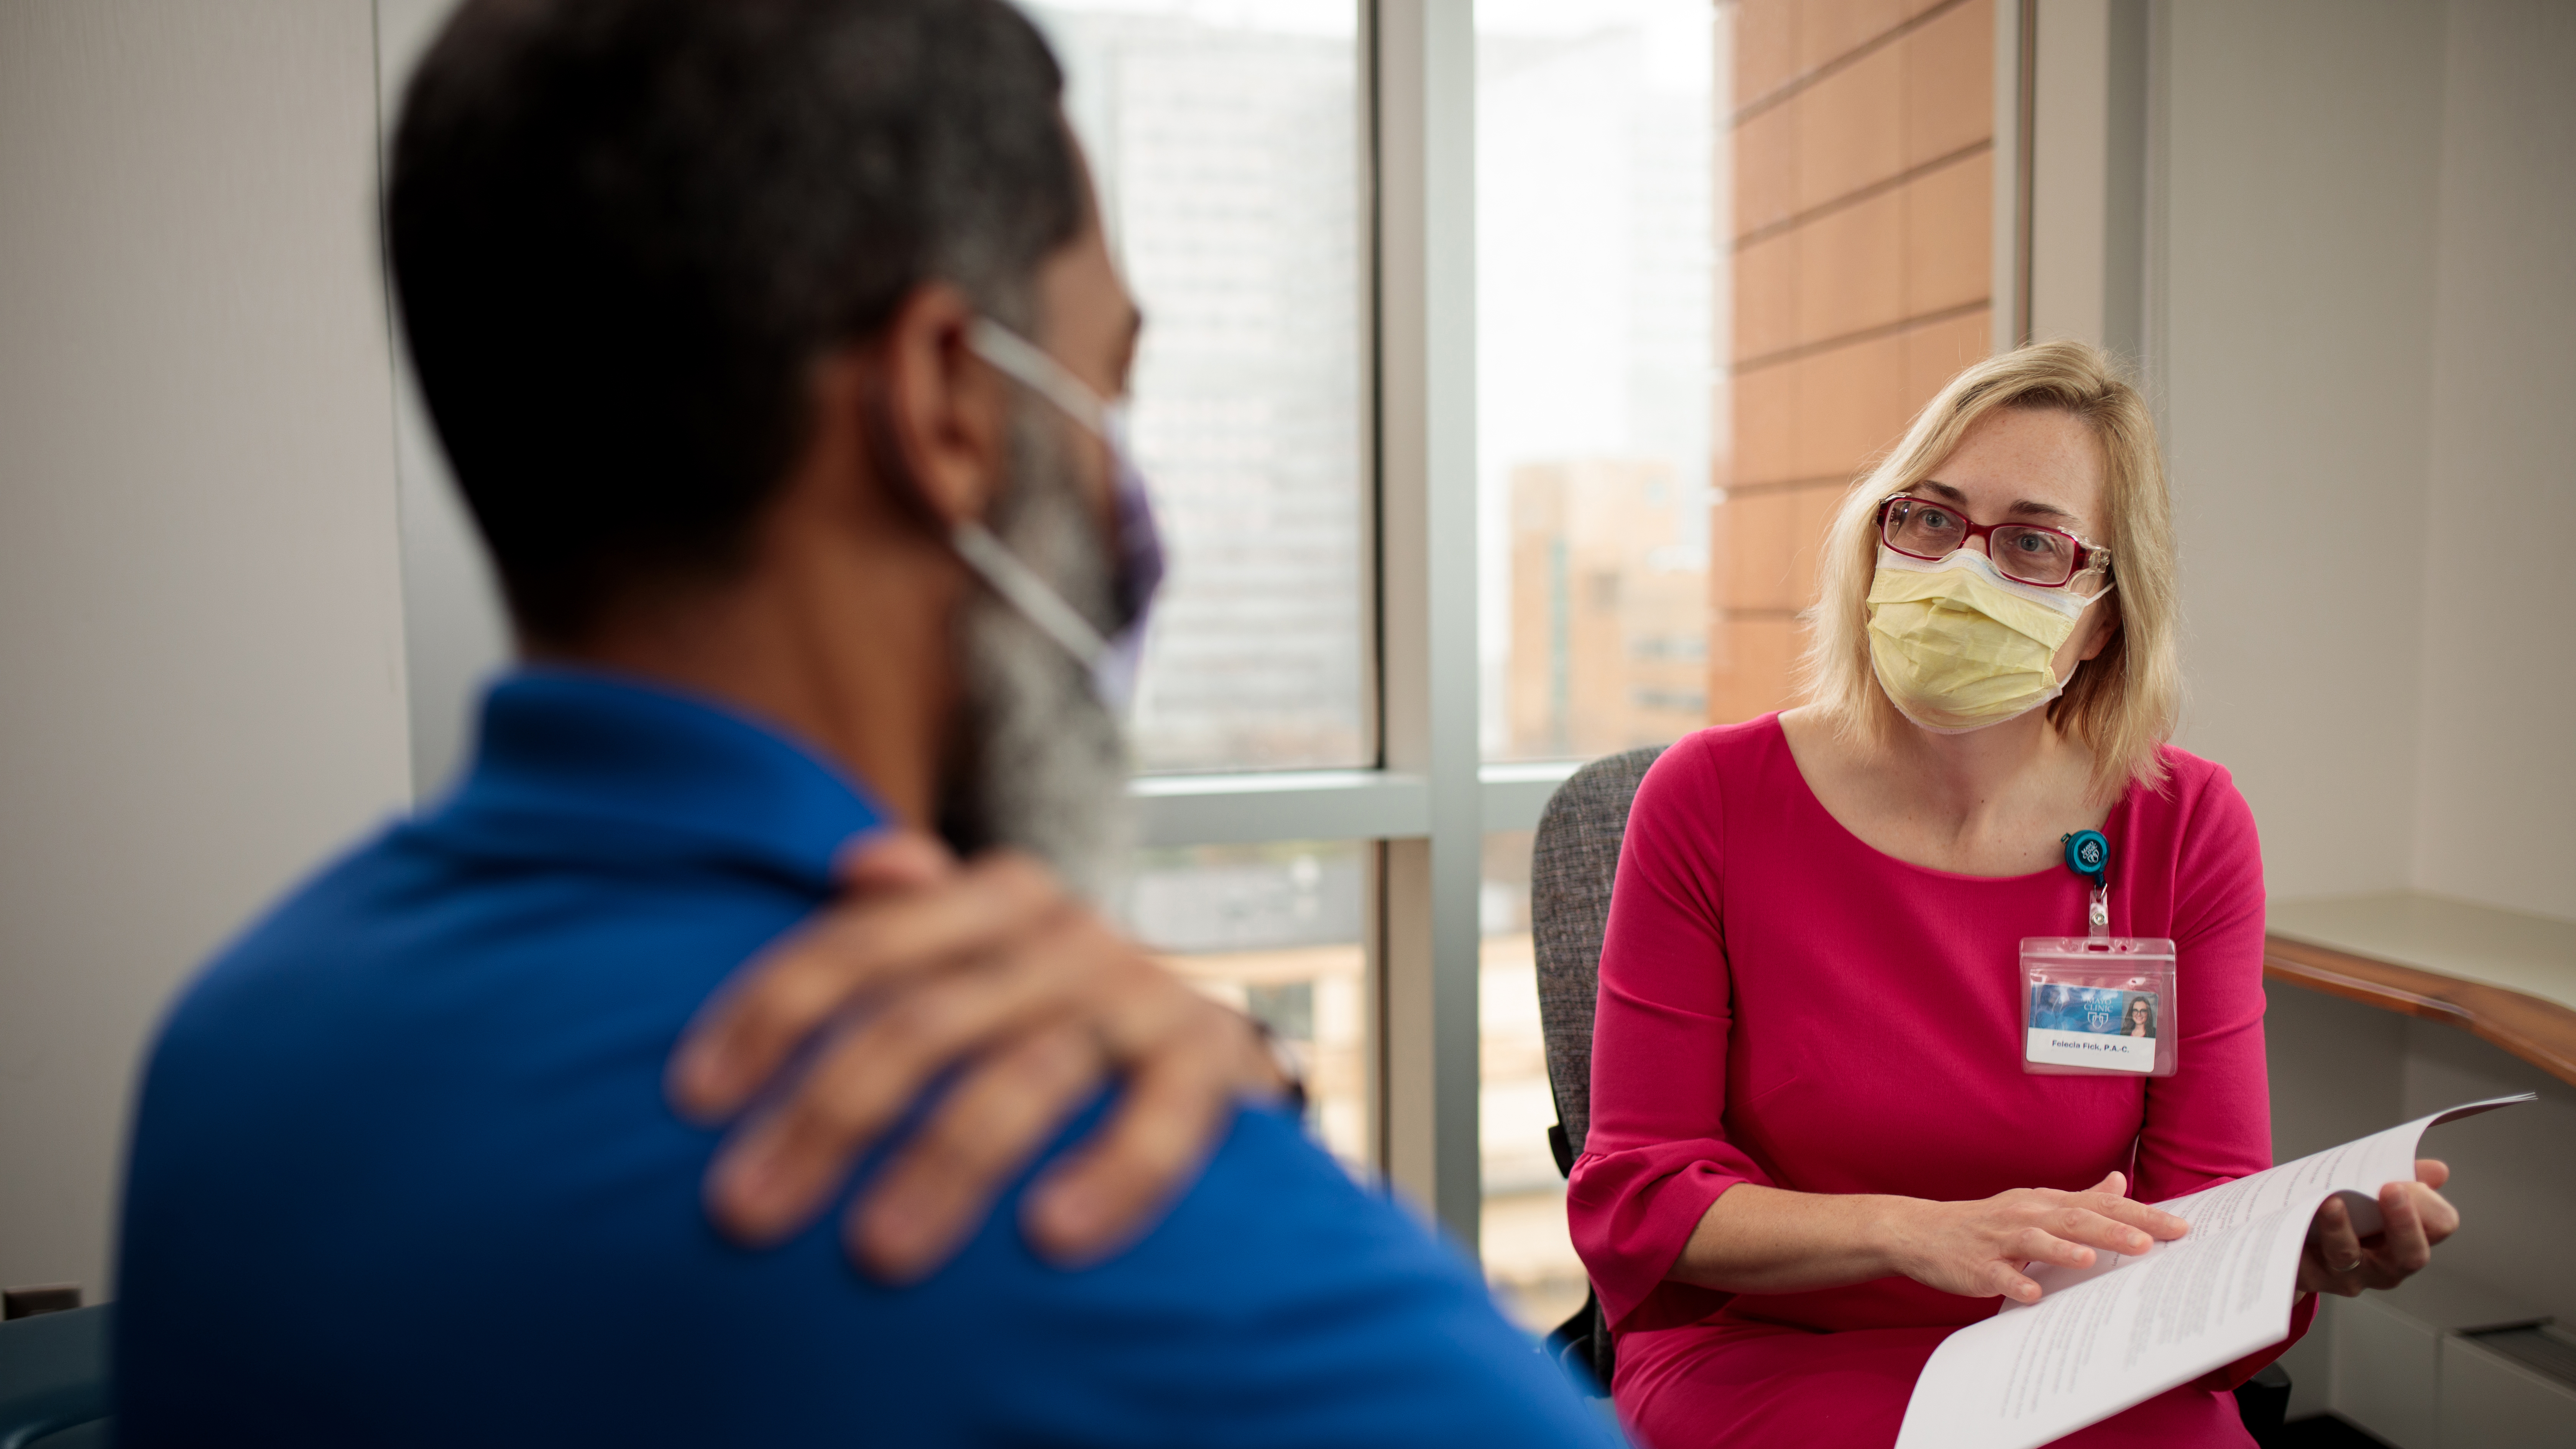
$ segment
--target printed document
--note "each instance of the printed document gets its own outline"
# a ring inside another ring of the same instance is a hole
[[[2525,1094],[2465,1104],[2245,1178],[2156,1205],[2188,1221],[2187,1235],[2134,1257],[2098,1251],[2095,1265],[2079,1270],[2042,1265],[2027,1272],[2045,1291],[2034,1305],[2007,1300],[1995,1317],[1951,1334],[1932,1355],[1914,1387],[1896,1449],[2033,1449],[2287,1338],[2299,1264],[2310,1221],[2327,1196],[2343,1194],[2360,1237],[2379,1231],[2378,1191],[2387,1182],[2413,1180],[2419,1138],[2433,1125],[2534,1099]]]

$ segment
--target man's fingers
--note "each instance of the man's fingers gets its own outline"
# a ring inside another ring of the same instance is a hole
[[[939,886],[892,898],[859,901],[831,908],[809,927],[789,938],[709,1004],[688,1031],[673,1059],[669,1090],[680,1109],[703,1119],[735,1112],[802,1044],[873,989],[988,950],[1064,906],[1064,896],[1048,874],[1025,857],[1003,856],[980,862]]]
[[[1211,1150],[1221,1114],[1232,1112],[1235,1069],[1223,1039],[1202,1036],[1183,1040],[1137,1066],[1113,1114],[1093,1138],[1048,1172],[1026,1204],[1027,1227],[1041,1253],[1062,1262],[1087,1262],[1142,1233]]]
[[[836,873],[847,887],[862,894],[924,887],[949,878],[959,870],[958,861],[941,840],[916,830],[891,830],[867,837],[844,851],[836,864]]]
[[[1087,1032],[1069,1023],[1037,1032],[991,1059],[955,1088],[853,1210],[847,1225],[851,1252],[867,1269],[890,1281],[911,1281],[935,1269],[982,1223],[1003,1181],[1027,1162],[1103,1080],[1103,1060]]]
[[[801,1225],[862,1151],[890,1126],[936,1075],[978,1047],[1022,1028],[1076,999],[1091,968],[1084,947],[1097,941],[1060,930],[1023,943],[1005,958],[919,985],[889,1006],[844,1031],[782,1105],[750,1128],[721,1154],[713,1175],[712,1206],[725,1227],[754,1241],[771,1239]]]
[[[2418,1159],[2415,1164],[2416,1181],[2428,1188],[2438,1190],[2445,1186],[2451,1171],[2443,1161],[2432,1159]]]

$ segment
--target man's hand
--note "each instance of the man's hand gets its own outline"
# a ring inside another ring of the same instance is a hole
[[[2439,1160],[2418,1159],[2415,1181],[2385,1183],[2378,1198],[2383,1221],[2382,1232],[2361,1239],[2340,1196],[2328,1198],[2314,1218],[2301,1262],[2298,1289],[2352,1297],[2367,1289],[2393,1288],[2429,1264],[2432,1248],[2458,1229],[2459,1213],[2437,1190],[2447,1182],[2448,1166]]]
[[[2092,1190],[2014,1189],[1980,1201],[1914,1203],[1897,1230],[1898,1261],[1906,1275],[1942,1291],[1971,1297],[2006,1296],[2025,1303],[2039,1300],[2041,1287],[2022,1271],[2026,1265],[2046,1263],[2073,1268],[2091,1267],[2099,1250],[2134,1255],[2145,1253],[2154,1241],[2179,1239],[2188,1227],[2180,1217],[2126,1198],[2123,1174],[2114,1171]]]
[[[1126,1082],[1120,1101],[1098,1133],[1050,1169],[1025,1202],[1025,1228],[1041,1252],[1064,1262],[1098,1257],[1139,1233],[1200,1167],[1240,1095],[1273,1096],[1287,1085],[1250,1023],[1175,980],[1024,855],[998,851],[961,866],[930,837],[908,833],[870,839],[843,865],[852,893],[750,964],[700,1012],[672,1058],[668,1088],[678,1109],[699,1121],[727,1120],[768,1094],[720,1151],[708,1175],[708,1209],[723,1229],[748,1242],[775,1242],[800,1228],[936,1077],[958,1073],[932,1113],[854,1205],[844,1229],[850,1253],[868,1271],[897,1281],[928,1274],[979,1227],[999,1190],[1114,1073]],[[798,1075],[766,1092],[794,1062]]]

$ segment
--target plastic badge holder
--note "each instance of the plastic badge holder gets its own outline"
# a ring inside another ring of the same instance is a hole
[[[2167,938],[2035,937],[2020,941],[2022,1004],[2025,1027],[2024,1072],[2049,1075],[2170,1076],[2178,1069],[2174,1024],[2176,969],[2174,943]]]

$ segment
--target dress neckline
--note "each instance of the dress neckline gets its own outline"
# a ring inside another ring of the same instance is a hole
[[[1909,861],[1891,854],[1862,839],[1822,804],[1787,741],[1780,711],[1773,711],[1757,721],[1796,785],[1795,795],[1801,806],[1823,822],[1825,827],[1855,849],[1882,864],[1937,880],[1988,885],[2030,884],[2064,872],[2064,865],[2052,864],[2036,871],[2012,875],[1994,876],[1950,871]],[[2112,806],[2099,829],[2117,845],[2138,786],[2133,779]]]

